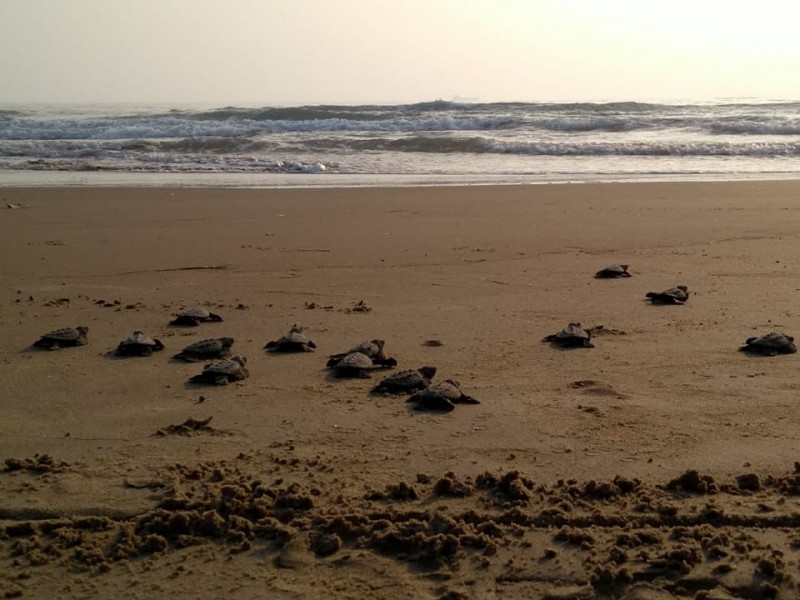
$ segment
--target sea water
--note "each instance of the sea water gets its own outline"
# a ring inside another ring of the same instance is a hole
[[[396,105],[242,106],[87,105],[0,105],[0,185],[178,185],[260,187],[484,184],[594,181],[800,178],[800,101],[746,101],[741,99],[709,103],[465,103],[442,101]]]

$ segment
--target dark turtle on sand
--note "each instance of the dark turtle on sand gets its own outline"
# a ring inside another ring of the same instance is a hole
[[[234,339],[229,337],[223,337],[214,339],[207,339],[196,342],[184,348],[180,353],[176,354],[173,358],[186,361],[193,362],[206,359],[217,358],[224,358],[230,355],[230,349],[234,342]]]
[[[348,355],[354,353],[361,353],[372,359],[382,360],[387,359],[384,349],[385,345],[385,341],[380,339],[372,339],[374,340],[365,341],[342,353],[330,355],[327,364],[329,368],[337,366],[338,362]]]
[[[153,352],[162,350],[164,346],[160,340],[151,338],[141,331],[134,331],[133,334],[119,344],[116,350],[115,354],[121,356],[151,356]]]
[[[774,356],[778,354],[787,354],[796,353],[797,349],[794,343],[794,337],[781,333],[771,332],[762,336],[748,338],[740,350],[755,353],[760,353],[769,356]]]
[[[229,359],[223,359],[207,364],[201,373],[190,378],[190,381],[198,383],[206,383],[218,385],[225,385],[231,382],[243,380],[249,376],[249,372],[246,368],[246,357],[237,355]]]
[[[436,384],[433,384],[408,398],[407,402],[414,402],[414,410],[424,410],[449,412],[453,410],[456,404],[480,404],[478,400],[461,392],[459,381],[448,379]]]
[[[564,347],[584,347],[591,348],[595,346],[591,343],[592,330],[583,329],[580,322],[569,323],[564,329],[554,334],[549,335],[542,339],[542,342],[549,342],[556,345]]]
[[[299,324],[294,324],[287,334],[274,341],[269,341],[264,348],[271,352],[311,352],[316,348],[316,344],[303,333],[303,329]]]
[[[372,390],[373,393],[396,394],[408,393],[427,388],[430,384],[437,371],[436,367],[426,366],[416,369],[402,370],[381,380]]]
[[[653,304],[685,304],[689,296],[688,288],[684,285],[679,285],[661,292],[649,292],[645,295]]]
[[[393,367],[397,365],[397,361],[392,358],[384,358],[370,357],[360,352],[352,352],[337,361],[333,369],[333,375],[338,378],[351,377],[370,378],[369,372],[376,369]]]
[[[79,326],[75,328],[61,328],[47,333],[41,336],[33,345],[37,347],[44,348],[51,350],[56,350],[63,347],[78,346],[82,346],[88,344],[88,327],[84,326]]]
[[[631,277],[631,275],[628,271],[628,265],[613,265],[604,268],[597,272],[595,275],[596,278],[612,278]]]
[[[190,326],[197,326],[203,322],[219,322],[223,321],[222,317],[216,314],[210,312],[206,309],[202,307],[194,307],[186,310],[177,315],[175,319],[169,322],[171,325]]]

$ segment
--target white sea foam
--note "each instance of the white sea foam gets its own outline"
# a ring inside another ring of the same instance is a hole
[[[660,105],[630,102],[603,104],[572,103],[568,104],[462,104],[439,101],[408,105],[319,106],[198,108],[194,107],[0,107],[0,170],[235,173],[335,174],[480,174],[575,173],[800,173],[800,103]]]

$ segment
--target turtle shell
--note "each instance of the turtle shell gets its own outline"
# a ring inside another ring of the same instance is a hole
[[[646,294],[646,297],[650,299],[652,303],[671,304],[684,304],[688,299],[689,294],[687,286],[679,285],[660,292],[650,292]]]
[[[249,373],[245,366],[246,364],[246,357],[242,356],[235,356],[229,359],[221,359],[205,365],[202,373],[191,378],[191,381],[200,382],[213,383],[219,385],[224,385],[230,382],[242,380],[248,377]]]
[[[230,348],[234,342],[234,338],[223,337],[222,338],[208,339],[201,340],[186,347],[180,353],[175,355],[174,358],[192,361],[207,358],[222,358],[230,354]]]
[[[569,347],[573,346],[584,347],[594,347],[591,343],[591,332],[587,330],[583,329],[580,322],[569,323],[564,329],[556,333],[543,338],[542,342],[551,342],[558,345]]]
[[[360,353],[370,358],[375,362],[379,362],[387,358],[384,351],[385,341],[380,339],[373,339],[361,343],[342,353],[330,355],[327,364],[328,368],[337,366],[338,362],[348,355],[354,353]]]
[[[351,352],[341,359],[337,365],[336,364],[337,369],[370,369],[374,367],[374,363],[370,357],[360,352]]]
[[[196,326],[202,322],[220,322],[223,320],[221,316],[213,313],[202,307],[191,307],[179,313],[175,319],[169,323],[173,325],[179,325]]]
[[[429,386],[425,389],[410,397],[408,401],[417,403],[414,407],[417,410],[452,411],[456,404],[477,404],[480,402],[472,397],[465,394],[461,391],[459,382],[453,379],[449,379]]]
[[[412,369],[400,371],[383,379],[372,391],[376,393],[404,393],[426,388],[430,385],[430,381],[435,375],[436,371],[436,367],[422,367],[419,369]]]
[[[141,331],[134,331],[133,334],[119,344],[116,353],[119,355],[150,355],[152,352],[162,350],[164,347],[163,343],[159,340],[151,338]]]
[[[631,275],[628,271],[628,265],[612,265],[602,269],[596,273],[595,278],[611,278],[630,277]]]
[[[178,316],[188,317],[193,318],[200,320],[208,319],[211,314],[208,310],[202,307],[191,307],[181,312]]]
[[[38,341],[34,342],[34,346],[56,349],[63,346],[80,346],[88,343],[87,335],[88,333],[88,327],[84,326],[79,326],[75,328],[61,328],[42,335]]]
[[[277,340],[268,342],[264,348],[273,352],[295,352],[312,351],[317,345],[303,333],[301,326],[294,325],[288,333]]]
[[[365,341],[350,349],[347,353],[352,353],[356,352],[361,353],[371,358],[381,358],[385,357],[384,351],[385,341],[380,339],[372,339],[374,340]]]
[[[762,336],[748,338],[741,350],[760,353],[770,356],[781,354],[797,353],[797,349],[794,343],[794,337],[786,334],[775,332],[771,332]]]
[[[372,358],[360,352],[353,352],[348,354],[338,361],[334,367],[333,375],[340,378],[345,377],[353,377],[370,378],[369,371],[379,368],[383,364],[373,362]]]

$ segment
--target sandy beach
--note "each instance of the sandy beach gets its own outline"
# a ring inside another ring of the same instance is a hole
[[[43,598],[569,598],[665,599],[800,598],[800,478],[797,355],[755,356],[738,351],[747,338],[775,331],[800,334],[800,181],[720,183],[651,183],[325,190],[48,188],[0,190],[12,209],[0,203],[0,383],[0,597]],[[435,381],[454,379],[481,404],[459,405],[450,413],[416,411],[404,398],[369,394],[382,376],[423,365],[437,366]],[[220,387],[187,383],[204,365],[170,358],[193,341],[224,336],[235,338],[232,352],[247,357],[248,379]],[[335,379],[325,367],[328,356],[377,337],[399,365],[365,379]],[[558,349],[540,340],[574,321],[595,329],[594,348]],[[48,330],[87,325],[89,344],[50,352],[31,347]],[[161,340],[166,348],[150,357],[115,358],[116,345],[137,329]],[[299,322],[317,350],[299,354],[271,354],[262,348]],[[176,313],[191,306],[204,306],[225,320],[192,328],[169,326]],[[686,305],[654,306],[644,294],[686,284],[691,295]],[[594,279],[596,270],[617,263],[630,265],[630,279]],[[195,430],[172,426],[212,418]]]

